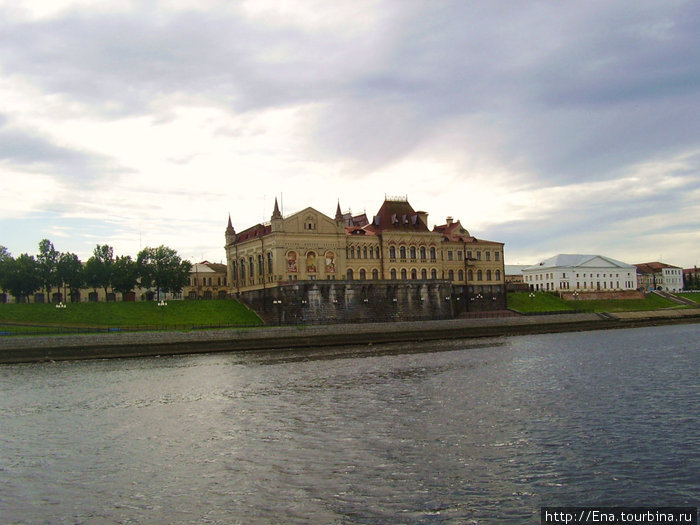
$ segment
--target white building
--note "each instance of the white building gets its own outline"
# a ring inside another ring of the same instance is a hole
[[[657,290],[662,290],[668,292],[677,292],[683,290],[683,270],[679,267],[659,262],[650,262],[644,263],[636,264],[639,286],[648,291]]]
[[[620,291],[637,289],[637,270],[635,266],[600,255],[568,254],[560,254],[522,270],[524,281],[533,291],[580,291],[584,292],[601,291]]]

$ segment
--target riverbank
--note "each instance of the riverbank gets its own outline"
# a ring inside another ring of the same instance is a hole
[[[56,336],[0,337],[0,363],[12,363],[166,355],[284,349],[306,347],[344,345],[366,345],[382,343],[503,336],[624,328],[670,324],[700,322],[700,308],[687,309],[599,314],[592,313],[476,319],[458,319],[438,321],[414,321],[408,322],[267,327],[259,328],[208,330],[184,332],[126,332]]]

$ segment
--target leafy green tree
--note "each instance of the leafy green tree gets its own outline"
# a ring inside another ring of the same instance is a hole
[[[88,260],[85,267],[85,280],[87,284],[93,288],[95,292],[98,287],[103,288],[106,296],[111,283],[113,264],[114,266],[113,248],[107,245],[97,245],[93,251],[93,255]]]
[[[57,265],[59,256],[59,252],[55,249],[53,243],[47,239],[43,239],[39,244],[39,251],[37,258],[38,267],[43,289],[45,290],[47,303],[51,300],[50,296],[53,286],[57,286],[60,288],[61,283],[58,282],[57,275]]]
[[[156,248],[147,247],[138,253],[137,260],[142,286],[149,288],[155,286],[157,291],[157,300],[160,300],[160,291],[179,293],[188,282],[191,263],[180,258],[174,249],[162,245]]]
[[[57,266],[58,281],[62,284],[64,289],[63,294],[66,298],[66,286],[70,287],[70,291],[71,301],[75,300],[78,290],[84,285],[85,281],[83,266],[77,255],[73,253],[68,252],[60,254]]]
[[[122,294],[122,298],[127,294],[133,290],[138,282],[139,274],[139,269],[137,263],[128,256],[117,257],[112,268],[112,286],[114,290]]]
[[[0,245],[0,288],[3,292],[7,292],[6,278],[8,274],[9,268],[10,263],[14,260],[9,252],[6,247]]]
[[[40,289],[42,285],[42,281],[39,264],[34,257],[27,254],[22,254],[18,258],[8,261],[5,285],[8,291],[16,298],[17,302],[22,302],[22,297],[28,297],[36,291]]]

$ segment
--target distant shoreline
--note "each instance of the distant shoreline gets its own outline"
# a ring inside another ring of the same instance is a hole
[[[597,314],[591,313],[475,319],[459,319],[436,321],[408,321],[404,322],[297,326],[275,326],[182,332],[120,332],[116,333],[45,336],[0,336],[0,364],[23,363],[69,360],[140,357],[260,350],[277,350],[345,345],[362,345],[447,339],[461,339],[626,328],[700,322],[700,307],[695,309]]]

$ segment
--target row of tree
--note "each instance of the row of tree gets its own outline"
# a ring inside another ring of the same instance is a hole
[[[700,276],[697,271],[690,273],[684,274],[684,289],[689,290],[700,290]]]
[[[67,289],[73,298],[77,297],[77,292],[82,288],[104,289],[106,296],[110,291],[120,293],[124,296],[138,287],[149,290],[154,287],[156,298],[160,300],[160,292],[180,292],[187,283],[192,264],[180,258],[175,250],[162,245],[156,248],[147,247],[139,252],[135,261],[128,255],[114,257],[113,247],[106,245],[96,245],[92,256],[83,264],[76,254],[68,252],[62,253],[57,251],[50,240],[44,239],[39,244],[37,257],[25,253],[14,259],[4,246],[0,246],[0,289],[14,296],[18,302],[40,290],[45,291],[47,299],[51,297],[52,289],[62,293],[62,297],[67,297]]]

